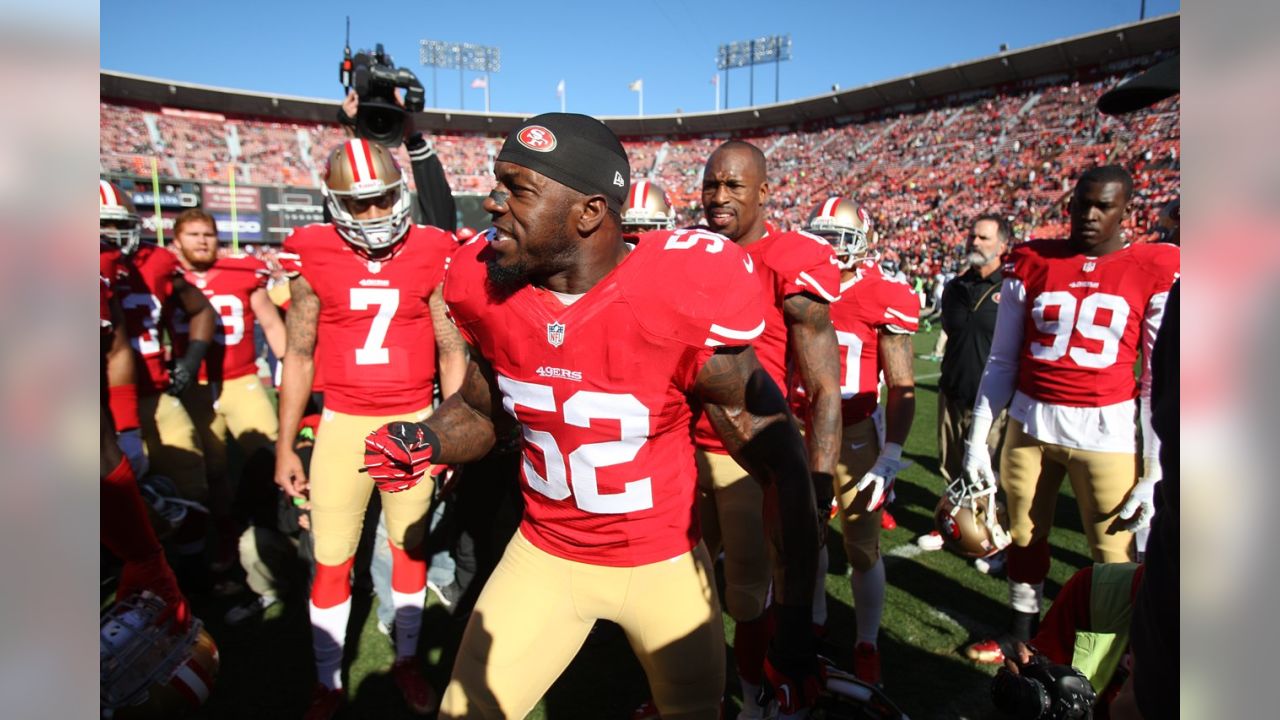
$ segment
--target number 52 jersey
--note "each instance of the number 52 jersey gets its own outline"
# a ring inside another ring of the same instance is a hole
[[[596,565],[631,567],[676,557],[690,550],[700,538],[694,507],[695,473],[690,395],[699,371],[718,346],[747,346],[764,325],[764,298],[745,251],[718,234],[696,230],[646,232],[626,258],[591,289],[568,304],[555,294],[529,284],[504,296],[487,284],[486,261],[494,257],[483,235],[457,251],[445,280],[445,299],[462,336],[491,363],[505,410],[523,425],[522,469],[525,512],[520,531],[532,544],[558,557]]]
[[[450,234],[434,227],[412,226],[389,258],[375,262],[354,251],[337,233],[332,225],[313,224],[296,229],[286,240],[279,261],[290,276],[301,274],[320,300],[316,363],[325,383],[325,408],[352,415],[389,415],[420,410],[432,403],[436,372],[435,335],[428,302],[431,294],[442,280],[446,261],[456,244]]]

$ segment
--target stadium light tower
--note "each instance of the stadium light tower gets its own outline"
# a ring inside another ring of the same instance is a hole
[[[461,43],[422,39],[420,43],[420,64],[432,68],[433,107],[439,107],[437,95],[436,68],[457,69],[459,73],[459,85],[460,109],[465,109],[463,71],[468,70],[483,72],[485,76],[483,85],[486,95],[486,112],[488,103],[490,82],[490,73],[500,72],[501,66],[501,53],[500,48],[469,43]]]
[[[717,69],[725,71],[725,109],[729,108],[729,70],[735,68],[750,67],[750,77],[749,105],[754,105],[754,67],[759,64],[772,62],[775,67],[775,103],[779,101],[780,69],[780,62],[791,59],[792,42],[789,34],[765,36],[718,46],[717,57]]]

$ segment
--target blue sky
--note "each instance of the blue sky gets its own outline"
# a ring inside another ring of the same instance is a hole
[[[417,64],[420,38],[494,45],[502,49],[502,71],[491,78],[491,110],[507,112],[541,112],[559,109],[555,87],[564,78],[568,110],[600,115],[636,114],[638,95],[627,88],[630,82],[643,77],[646,114],[714,110],[712,79],[717,45],[767,34],[791,33],[794,59],[781,65],[780,96],[784,100],[828,92],[834,83],[848,88],[995,53],[1002,42],[1015,49],[1137,20],[1141,0],[991,0],[909,1],[696,3],[692,0],[634,0],[625,3],[472,1],[468,2],[317,0],[308,3],[235,0],[177,3],[145,3],[138,0],[101,0],[100,67],[170,79],[249,90],[335,99],[341,96],[337,70],[343,48],[345,16],[351,15],[353,50],[382,42],[398,64],[414,70],[426,86],[427,106],[459,107],[458,71],[437,71],[438,88],[432,88],[432,70]],[[775,77],[772,66],[755,68],[755,102],[772,102]],[[748,105],[748,69],[733,70],[729,82],[731,107]],[[468,110],[483,109],[483,91],[470,88],[473,72],[464,74],[464,103]],[[1178,0],[1147,0],[1147,18],[1179,11]]]

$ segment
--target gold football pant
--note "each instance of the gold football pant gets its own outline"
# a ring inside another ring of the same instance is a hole
[[[176,397],[162,393],[153,395],[141,395],[138,399],[140,427],[152,473],[170,478],[183,499],[204,503],[208,501],[208,487],[201,443],[198,432],[182,402]]]
[[[524,718],[573,659],[597,620],[609,620],[621,626],[649,681],[652,696],[664,720],[715,720],[718,716],[725,675],[723,629],[710,560],[704,545],[671,559],[637,567],[611,567],[586,564],[554,556],[537,548],[517,531],[482,592],[467,625],[442,702],[439,718]]]
[[[709,553],[714,557],[724,550],[725,603],[730,616],[737,622],[756,620],[764,612],[772,575],[772,559],[770,543],[763,522],[764,490],[761,484],[747,473],[731,456],[698,450],[696,454],[698,493],[698,507],[703,538]]]
[[[278,416],[267,390],[256,374],[248,374],[219,383],[220,392],[217,397],[213,395],[214,385],[207,383],[196,383],[183,394],[183,403],[201,435],[209,475],[213,477],[226,472],[226,438],[229,433],[241,447],[246,458],[261,448],[271,448],[278,436]]]
[[[359,469],[364,465],[364,439],[372,431],[389,422],[398,420],[420,422],[431,414],[428,408],[418,412],[387,416],[356,416],[325,409],[316,435],[309,476],[312,527],[315,545],[315,560],[322,565],[339,566],[355,555],[365,513],[374,485],[373,479]],[[422,482],[410,489],[394,493],[381,493],[381,499],[389,540],[398,548],[417,548],[423,540],[429,519],[425,516],[432,497],[433,481],[431,477],[425,475]]]
[[[858,482],[874,466],[880,451],[879,440],[874,421],[870,417],[851,425],[845,426],[842,431],[840,455],[834,480],[845,551],[851,566],[861,572],[869,571],[880,557],[880,536],[883,508],[874,512],[866,512],[865,507],[874,488],[868,488],[860,494],[856,489]]]
[[[1042,442],[1026,434],[1020,422],[1010,418],[1001,465],[1001,485],[1005,491],[1010,533],[1015,546],[1025,547],[1048,538],[1062,481],[1069,476],[1079,507],[1082,524],[1094,561],[1108,563],[1130,561],[1131,532],[1110,532],[1119,508],[1137,481],[1139,457],[1136,453],[1084,451]]]

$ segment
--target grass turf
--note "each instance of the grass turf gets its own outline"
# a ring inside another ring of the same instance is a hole
[[[1007,595],[1005,580],[980,574],[968,562],[947,552],[920,552],[913,538],[932,529],[932,510],[943,487],[936,456],[936,391],[939,363],[917,359],[917,405],[915,422],[904,455],[914,463],[899,475],[893,512],[899,528],[883,533],[882,548],[886,559],[888,591],[880,642],[886,690],[911,718],[992,717],[987,681],[995,668],[970,663],[960,652],[967,643],[1004,625]],[[220,621],[232,599],[195,599],[195,610],[206,622],[221,651],[221,672],[214,694],[197,717],[238,719],[300,717],[314,681],[305,591],[297,590],[266,612],[261,621],[233,628]],[[648,694],[643,674],[619,630],[603,622],[530,717],[553,720],[624,719]],[[394,656],[390,645],[377,628],[372,598],[357,589],[347,650],[350,704],[342,718],[410,718],[388,673]],[[831,566],[826,581],[830,617],[823,652],[844,667],[850,663],[855,626],[850,587],[837,526],[829,539]],[[1050,598],[1073,572],[1090,561],[1069,485],[1065,484],[1051,541],[1053,561],[1045,593]],[[429,595],[420,651],[434,685],[442,691],[465,620],[452,617]],[[734,718],[741,698],[727,647],[726,717]],[[937,330],[915,336],[917,354],[931,351]],[[726,623],[726,641],[732,638],[732,623]]]

